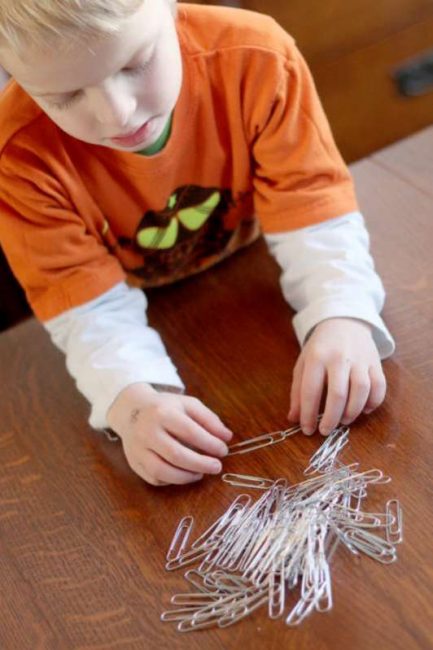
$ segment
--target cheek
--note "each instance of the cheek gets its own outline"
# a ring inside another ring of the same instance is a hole
[[[147,112],[158,112],[166,110],[171,96],[171,85],[166,76],[161,76],[156,69],[148,74],[142,82],[136,85],[135,94],[139,108],[143,109]]]
[[[136,88],[136,95],[139,100],[140,105],[149,109],[160,109],[166,111],[168,107],[172,107],[178,98],[182,77],[182,67],[180,54],[172,44],[167,51],[159,56],[155,57],[154,64],[141,82],[137,83]]]
[[[63,111],[44,109],[49,118],[62,130],[75,138],[91,142],[95,134],[94,129],[94,123],[90,116],[84,111],[76,107],[76,108]]]

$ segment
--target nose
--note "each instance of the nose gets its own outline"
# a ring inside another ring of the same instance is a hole
[[[136,98],[118,83],[113,81],[110,83],[106,83],[102,86],[88,89],[88,97],[92,107],[96,120],[110,131],[109,135],[114,135],[126,126],[131,123],[131,117],[136,112],[137,104]]]

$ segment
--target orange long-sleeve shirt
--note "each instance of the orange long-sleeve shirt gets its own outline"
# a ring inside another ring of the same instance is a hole
[[[261,227],[266,234],[301,228],[358,209],[351,178],[337,150],[306,65],[290,36],[271,19],[256,13],[225,8],[180,5],[177,22],[184,74],[180,97],[175,108],[171,136],[161,152],[148,157],[84,143],[62,132],[15,82],[11,82],[0,98],[0,243],[38,318],[48,320],[65,310],[91,300],[127,276],[131,282],[145,287],[166,283],[207,268],[256,237]]]

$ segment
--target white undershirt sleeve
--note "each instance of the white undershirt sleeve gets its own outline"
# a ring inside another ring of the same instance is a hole
[[[395,343],[380,315],[384,303],[385,293],[381,280],[375,271],[373,260],[369,252],[369,237],[362,215],[357,211],[307,228],[264,236],[270,251],[282,269],[280,282],[284,296],[289,304],[297,313],[293,320],[294,329],[301,347],[315,326],[323,320],[336,317],[349,317],[369,322],[373,327],[373,336],[382,359],[391,355],[395,348]]]
[[[182,391],[184,386],[172,362],[168,356],[160,337],[155,330],[148,326],[146,313],[147,299],[141,290],[129,287],[124,283],[120,283],[97,298],[81,306],[71,309],[44,323],[55,345],[66,354],[66,363],[68,370],[75,380],[79,390],[91,404],[90,425],[97,429],[107,427],[106,415],[115,398],[127,386],[134,383],[141,382],[172,387]]]

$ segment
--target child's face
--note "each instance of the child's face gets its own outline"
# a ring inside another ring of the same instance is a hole
[[[125,22],[119,32],[89,44],[77,42],[67,51],[37,52],[30,50],[19,57],[9,50],[2,50],[2,62],[15,79],[61,129],[72,136],[88,143],[129,151],[137,151],[151,145],[161,133],[178,99],[182,77],[181,57],[174,19],[168,3],[164,0],[145,0],[141,8]]]

